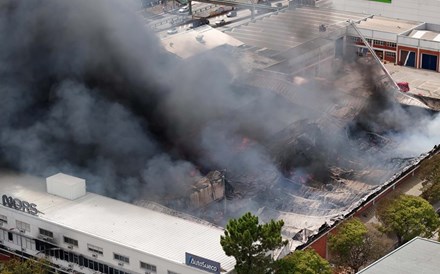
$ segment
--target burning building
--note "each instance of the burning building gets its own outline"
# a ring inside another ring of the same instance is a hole
[[[151,200],[170,206],[169,212],[181,210],[221,225],[247,211],[257,213],[263,220],[283,218],[286,224],[284,233],[289,239],[300,233],[309,235],[348,212],[353,204],[410,163],[414,153],[409,155],[399,147],[399,138],[407,138],[416,124],[418,129],[438,120],[438,116],[421,107],[418,102],[388,91],[389,81],[375,64],[367,64],[355,59],[345,38],[348,26],[346,19],[364,19],[366,15],[342,13],[306,8],[282,11],[230,30],[219,36],[205,34],[203,38],[233,36],[228,46],[221,46],[194,56],[166,51],[161,43],[179,45],[178,41],[162,40],[144,26],[130,9],[115,1],[87,1],[63,2],[47,1],[37,3],[10,1],[0,7],[0,36],[4,42],[0,47],[0,85],[2,117],[0,121],[0,161],[5,169],[45,176],[61,171],[87,179],[89,190],[125,201]],[[425,148],[438,141],[437,136],[429,136]],[[315,13],[320,13],[328,22],[316,19]],[[319,31],[319,24],[327,24],[326,32]],[[258,32],[258,39],[247,39],[253,32]],[[202,45],[193,38],[199,47],[213,45],[208,41]],[[285,31],[292,35],[285,43]],[[190,44],[183,50],[192,50]]]

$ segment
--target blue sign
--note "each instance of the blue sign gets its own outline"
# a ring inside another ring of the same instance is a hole
[[[206,271],[212,273],[220,274],[220,263],[204,258],[203,258],[189,253],[185,253],[185,260],[187,265]]]

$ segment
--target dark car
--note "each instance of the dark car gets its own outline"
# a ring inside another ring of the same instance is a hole
[[[237,16],[237,12],[234,10],[232,11],[231,11],[227,13],[227,17],[233,17]]]

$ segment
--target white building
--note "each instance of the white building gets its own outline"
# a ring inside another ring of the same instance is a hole
[[[420,21],[430,23],[440,24],[440,0],[332,0],[332,5],[330,5],[333,9],[370,14],[379,15],[383,16],[408,20]]]
[[[2,203],[0,207],[0,253],[7,256],[12,254],[47,258],[63,273],[100,273],[121,274],[130,273],[173,274],[232,273],[236,261],[231,257],[226,256],[220,244],[220,237],[224,232],[222,228],[176,217],[95,194],[85,192],[85,180],[62,174],[58,174],[48,178],[46,183],[42,179],[29,176],[0,175],[0,193],[2,197]]]

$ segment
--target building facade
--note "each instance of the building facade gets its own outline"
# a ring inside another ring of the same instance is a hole
[[[220,244],[220,236],[224,233],[222,229],[216,226],[176,217],[98,195],[85,192],[85,181],[62,173],[47,178],[47,183],[38,178],[9,175],[0,177],[2,201],[0,208],[0,252],[5,256],[14,256],[32,258],[45,258],[52,263],[52,269],[62,273],[98,273],[121,274],[136,273],[148,274],[232,273],[235,263],[234,259],[225,255]]]
[[[358,28],[380,59],[385,62],[390,62],[398,65],[411,67],[419,69],[425,69],[440,72],[440,25],[432,24],[421,22],[396,19],[378,16],[371,16],[371,17],[358,23]],[[364,54],[368,52],[367,48],[354,30],[348,26],[347,35],[357,49],[359,54]]]

